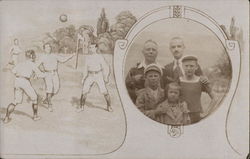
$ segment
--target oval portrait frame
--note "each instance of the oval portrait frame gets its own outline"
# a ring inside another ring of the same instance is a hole
[[[134,108],[131,108],[131,105],[134,105],[128,94],[124,79],[125,79],[124,71],[126,58],[130,47],[133,42],[134,38],[144,29],[151,24],[161,20],[170,19],[179,19],[177,18],[190,20],[198,23],[202,25],[211,31],[217,38],[221,43],[226,52],[229,59],[231,65],[232,75],[231,81],[229,85],[228,91],[218,105],[220,105],[215,110],[221,107],[222,103],[224,105],[224,109],[222,110],[227,120],[228,115],[230,111],[231,104],[237,88],[238,84],[241,67],[240,68],[241,60],[241,55],[239,45],[237,41],[233,40],[229,40],[228,38],[218,23],[212,18],[208,15],[203,12],[193,8],[185,6],[179,5],[172,6],[167,6],[159,8],[147,13],[136,22],[127,34],[124,40],[117,40],[116,43],[114,53],[114,68],[117,85],[119,94],[121,98],[125,111],[127,118],[127,124],[129,125],[130,122],[133,121],[133,116],[129,114],[131,109],[137,109],[135,105]],[[202,122],[201,121],[194,124],[198,125]],[[209,113],[205,118],[211,115]],[[215,112],[217,111],[213,111],[212,114]]]

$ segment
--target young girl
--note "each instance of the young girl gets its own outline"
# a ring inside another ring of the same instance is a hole
[[[190,120],[189,115],[188,116],[189,111],[187,107],[187,103],[185,101],[181,101],[180,98],[180,94],[181,88],[179,84],[175,82],[171,82],[167,87],[166,92],[167,99],[158,105],[158,106],[155,112],[156,117],[159,122],[170,125],[185,125],[190,124]]]

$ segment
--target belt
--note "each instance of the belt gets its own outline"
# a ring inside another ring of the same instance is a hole
[[[56,70],[45,70],[45,72],[52,73],[54,73],[58,71]]]
[[[30,80],[30,78],[21,76],[15,76],[18,78],[22,78],[28,80]]]
[[[102,71],[103,70],[98,70],[100,71],[88,71],[88,73],[92,74],[96,74]]]

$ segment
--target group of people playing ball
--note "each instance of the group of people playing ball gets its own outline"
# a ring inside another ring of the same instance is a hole
[[[45,43],[43,46],[44,53],[38,59],[34,50],[29,50],[25,51],[26,60],[22,62],[18,63],[17,61],[17,57],[15,56],[11,63],[14,67],[13,67],[12,71],[15,76],[14,95],[14,101],[8,105],[5,117],[2,122],[7,123],[11,120],[10,116],[13,112],[18,104],[21,104],[23,99],[24,92],[32,102],[33,114],[33,120],[36,121],[42,119],[38,114],[38,96],[36,92],[31,83],[31,78],[43,78],[46,88],[46,97],[43,101],[43,104],[46,104],[49,111],[52,112],[53,110],[52,103],[52,99],[58,92],[60,87],[60,83],[58,71],[58,64],[63,63],[69,60],[77,54],[75,53],[66,56],[62,56],[58,53],[52,52],[52,47],[50,43]],[[98,47],[96,43],[89,43],[86,49],[88,49],[86,56],[85,55],[86,60],[83,67],[83,77],[82,82],[83,86],[80,101],[80,105],[76,111],[79,112],[83,111],[86,99],[89,92],[95,82],[98,86],[100,91],[104,96],[106,100],[107,104],[107,111],[112,112],[113,110],[111,104],[110,97],[106,85],[109,81],[110,70],[108,65],[104,58],[99,52]],[[17,54],[16,49],[19,55],[21,49],[17,49],[18,43],[15,38],[14,42],[15,48],[10,50],[16,52],[12,56]]]
[[[184,55],[185,46],[182,38],[178,37],[175,37],[170,40],[169,48],[174,58],[173,62],[167,64],[163,67],[157,62],[158,48],[158,43],[152,40],[147,40],[144,44],[142,51],[144,58],[143,62],[137,63],[136,67],[131,68],[128,73],[125,81],[128,93],[132,100],[139,110],[152,119],[159,122],[170,125],[185,125],[195,123],[201,120],[202,118],[203,109],[201,103],[201,96],[202,92],[206,92],[210,97],[213,103],[214,96],[208,78],[203,73],[198,63],[198,57],[191,55]]]

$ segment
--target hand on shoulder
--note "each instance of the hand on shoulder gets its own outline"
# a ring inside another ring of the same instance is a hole
[[[200,76],[200,82],[203,84],[209,84],[209,81],[207,77],[205,76]]]

